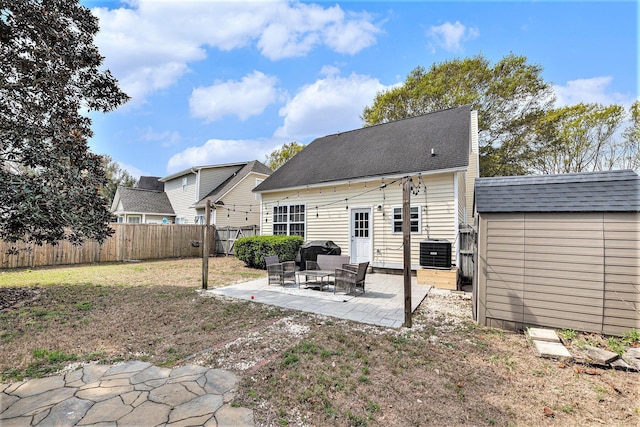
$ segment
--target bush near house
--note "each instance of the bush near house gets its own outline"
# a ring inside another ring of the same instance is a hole
[[[303,238],[299,236],[252,236],[239,238],[235,243],[235,254],[237,258],[245,262],[247,266],[255,268],[266,269],[264,257],[277,255],[280,261],[290,261],[295,259],[300,247],[303,243]]]

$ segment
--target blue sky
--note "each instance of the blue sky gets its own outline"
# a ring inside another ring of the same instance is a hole
[[[93,152],[109,155],[135,176],[146,175],[164,176],[192,166],[264,159],[267,154],[287,142],[309,143],[313,138],[361,127],[362,108],[372,103],[376,93],[404,81],[408,73],[417,66],[430,67],[433,63],[483,54],[493,63],[511,53],[527,57],[529,63],[542,65],[544,79],[553,84],[559,106],[584,102],[615,103],[627,106],[638,98],[638,2],[547,1],[475,2],[414,1],[396,2],[355,1],[347,2],[294,2],[280,1],[232,2],[171,0],[83,1],[100,19],[100,31],[95,40],[108,67],[132,100],[109,114],[91,114],[95,134],[90,143]]]

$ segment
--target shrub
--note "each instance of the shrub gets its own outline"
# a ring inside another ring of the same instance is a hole
[[[302,237],[298,236],[254,236],[239,238],[235,243],[235,254],[237,258],[245,262],[247,266],[255,268],[266,269],[264,257],[277,255],[280,261],[290,261],[294,260],[303,241]]]

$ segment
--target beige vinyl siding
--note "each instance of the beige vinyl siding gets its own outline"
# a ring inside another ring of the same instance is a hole
[[[224,208],[216,208],[216,226],[223,227],[229,226],[236,227],[242,227],[252,225],[260,226],[260,203],[252,192],[256,185],[256,178],[260,179],[264,179],[266,175],[251,173],[242,179],[239,183],[220,199],[224,204]]]
[[[466,184],[466,210],[467,212],[466,223],[473,224],[474,204],[475,178],[479,178],[479,153],[478,128],[477,111],[471,111],[471,118],[470,122],[471,132],[470,150],[469,163],[465,178]]]
[[[605,255],[605,275],[606,279],[604,296],[605,304],[603,333],[620,335],[633,328],[640,331],[640,213],[615,214],[610,213],[605,215],[604,221]]]
[[[229,166],[209,168],[204,168],[199,171],[200,177],[200,182],[198,190],[199,193],[196,201],[198,201],[205,197],[230,177],[233,173],[238,171],[241,167],[240,164],[235,166]]]
[[[319,240],[331,240],[341,247],[343,254],[350,254],[350,210],[354,208],[370,208],[372,213],[372,265],[376,267],[393,268],[403,268],[402,233],[393,233],[392,223],[393,217],[393,206],[402,206],[402,189],[399,180],[392,184],[390,179],[385,179],[386,188],[380,189],[383,180],[377,179],[366,183],[361,182],[336,186],[263,194],[262,224],[262,235],[272,235],[272,226],[273,206],[278,203],[283,204],[306,204],[306,241]],[[411,205],[421,207],[421,233],[412,233],[411,238],[412,265],[414,269],[419,267],[419,241],[429,238],[446,238],[453,244],[455,240],[455,225],[457,217],[457,208],[454,201],[454,173],[442,173],[444,174],[421,176],[427,188],[427,195],[422,191],[416,196],[411,195]]]
[[[522,215],[517,214],[511,215],[501,215],[497,218],[491,215],[483,215],[483,221],[478,234],[480,265],[479,272],[479,283],[487,283],[479,291],[479,319],[482,323],[486,323],[486,319],[497,319],[512,322],[522,323],[523,319],[524,275],[524,229],[522,221]]]
[[[165,191],[175,212],[176,217],[185,217],[185,224],[194,224],[194,219],[196,215],[196,210],[192,207],[196,201],[196,180],[197,175],[193,173],[189,173],[165,182]],[[184,192],[183,190],[182,185],[182,180],[185,176],[187,179],[187,186]]]
[[[466,211],[467,207],[466,198],[466,191],[465,172],[458,172],[458,190],[457,194],[458,200],[458,215],[457,219],[459,224],[467,224],[467,216]]]
[[[478,321],[488,325],[518,328],[529,325],[618,334],[630,329],[640,327],[639,267],[640,243],[637,214],[575,213],[531,214],[517,213],[513,214],[481,214],[480,230],[478,238],[479,264]]]

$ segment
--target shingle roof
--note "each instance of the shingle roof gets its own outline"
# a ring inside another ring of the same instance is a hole
[[[118,189],[121,204],[125,212],[164,214],[169,215],[175,215],[174,211],[165,192],[134,188],[120,187]]]
[[[613,171],[551,175],[526,176],[491,178],[480,178],[475,181],[476,210],[481,213],[532,212],[640,212],[640,176],[631,170]]]
[[[250,162],[235,162],[237,163],[220,164],[210,165],[206,165],[194,166],[189,168],[172,174],[164,177],[160,178],[160,181],[165,182],[179,177],[197,172],[198,170],[209,169],[224,168],[228,167],[233,166],[241,167],[245,165]]]
[[[160,177],[148,176],[141,176],[137,185],[136,188],[141,189],[151,190],[158,191],[164,191],[164,182],[159,181]]]
[[[266,175],[270,175],[274,172],[268,167],[259,161],[255,160],[245,164],[245,165],[241,167],[225,181],[212,191],[195,205],[197,207],[205,207],[204,200],[208,199],[215,203],[216,202],[250,173],[253,172]]]
[[[386,176],[446,169],[468,167],[470,140],[470,106],[464,106],[406,119],[322,137],[313,141],[258,186],[254,191],[265,191],[330,182],[343,181],[371,176]],[[432,147],[436,155],[431,157]]]

